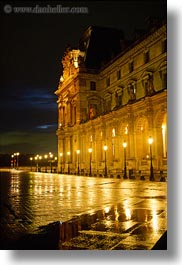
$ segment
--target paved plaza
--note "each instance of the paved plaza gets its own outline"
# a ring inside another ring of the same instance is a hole
[[[22,238],[26,238],[25,235],[31,237],[33,246],[30,248],[43,248],[44,244],[40,243],[50,238],[44,238],[38,243],[39,247],[34,243],[38,241],[38,236],[41,228],[59,226],[51,233],[57,233],[55,240],[59,240],[57,246],[52,249],[80,249],[121,250],[144,249],[150,251],[167,229],[167,182],[149,181],[122,179],[89,177],[54,174],[16,172],[12,173],[8,172],[0,172],[0,232],[1,238],[0,243],[1,249],[22,248],[26,249],[26,240],[22,241],[25,245],[20,247],[16,242],[20,242]],[[54,240],[53,236],[50,240]]]

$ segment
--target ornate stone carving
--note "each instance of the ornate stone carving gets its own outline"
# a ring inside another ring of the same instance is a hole
[[[80,57],[84,58],[85,54],[85,53],[79,50],[71,50],[71,48],[67,48],[66,52],[65,52],[62,60],[63,70],[63,81],[65,80],[71,75],[77,72],[77,70],[81,61]]]

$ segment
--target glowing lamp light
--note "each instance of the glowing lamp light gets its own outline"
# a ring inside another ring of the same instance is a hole
[[[127,144],[125,140],[123,143],[123,148],[126,148],[127,146]]]
[[[90,153],[92,153],[92,148],[89,148],[88,151]]]
[[[105,152],[106,151],[107,151],[108,148],[105,144],[103,148]]]
[[[153,142],[153,138],[150,136],[148,140],[148,143],[151,145]]]

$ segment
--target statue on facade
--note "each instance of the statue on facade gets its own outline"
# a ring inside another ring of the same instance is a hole
[[[150,96],[154,94],[155,92],[154,86],[153,83],[153,78],[150,74],[149,77],[147,81],[147,94]]]
[[[129,103],[134,101],[135,99],[136,101],[136,97],[134,84],[129,84],[128,89],[129,99]]]
[[[91,104],[89,110],[89,118],[92,119],[97,115],[97,106],[95,104]]]

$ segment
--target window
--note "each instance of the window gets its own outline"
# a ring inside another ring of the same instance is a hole
[[[166,39],[162,41],[162,53],[163,53],[167,52],[167,39]]]
[[[163,153],[163,157],[166,158],[167,156],[167,131],[166,124],[162,124],[162,139]]]
[[[124,129],[124,134],[127,135],[128,133],[128,124],[127,124]]]
[[[95,91],[96,89],[96,82],[92,81],[90,81],[90,90]]]
[[[110,86],[110,77],[106,78],[106,85],[107,87]]]
[[[120,80],[121,78],[121,70],[118,70],[117,73],[117,80]]]
[[[149,51],[148,51],[144,53],[144,62],[145,64],[149,62],[150,58],[149,53]]]
[[[134,64],[133,61],[129,63],[129,73],[133,72],[134,68]]]
[[[112,137],[115,137],[116,136],[114,127],[112,130]]]

